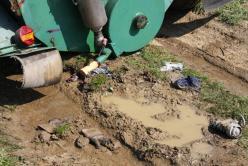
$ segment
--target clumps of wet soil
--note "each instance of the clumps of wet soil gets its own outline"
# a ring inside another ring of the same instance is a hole
[[[116,96],[133,100],[138,103],[145,105],[154,104],[152,103],[164,105],[167,112],[156,114],[150,118],[152,118],[162,122],[175,118],[180,119],[180,112],[176,108],[183,105],[188,105],[191,107],[196,108],[195,113],[200,116],[208,116],[209,118],[213,116],[204,112],[202,112],[195,107],[198,104],[199,98],[198,92],[192,91],[183,91],[175,89],[171,86],[171,82],[182,75],[179,73],[169,73],[166,80],[162,81],[158,79],[150,72],[141,70],[136,70],[123,64],[132,59],[134,57],[126,57],[107,63],[113,72],[112,78],[110,79],[96,91],[87,90],[86,88],[82,93],[83,87],[75,83],[68,84],[64,83],[61,86],[61,90],[71,98],[82,105],[83,110],[89,114],[94,119],[100,123],[104,128],[108,128],[111,132],[113,136],[119,140],[125,145],[130,148],[139,159],[152,162],[154,164],[162,162],[163,163],[168,162],[174,164],[188,165],[193,164],[212,164],[221,162],[225,163],[227,159],[223,158],[219,161],[217,156],[221,157],[222,153],[232,158],[233,156],[230,151],[227,152],[223,143],[218,136],[210,133],[207,128],[202,128],[202,133],[204,137],[200,140],[196,140],[181,147],[172,147],[157,142],[167,138],[173,138],[178,139],[174,135],[170,135],[166,132],[159,129],[145,126],[142,122],[133,119],[124,113],[120,111],[116,105],[110,105],[103,102],[103,98],[107,96]],[[195,155],[192,151],[193,145],[197,142],[209,144],[216,150],[210,152],[216,154],[215,156],[204,153]],[[239,149],[239,147],[234,147],[233,143],[229,144],[228,140],[224,140],[230,149]],[[85,84],[87,84],[92,78],[88,77]],[[243,151],[239,153],[243,155]]]
[[[172,108],[172,109],[167,112],[157,114],[151,117],[153,118],[160,121],[165,122],[165,121],[176,117],[176,118],[180,119],[180,112],[177,111],[179,110],[176,110]]]
[[[171,137],[167,133],[156,128],[145,127],[141,122],[137,121],[118,111],[118,108],[113,105],[108,105],[103,103],[101,98],[105,95],[111,95],[115,96],[128,97],[132,99],[137,99],[137,103],[145,104],[156,103],[165,105],[169,112],[163,115],[155,115],[153,118],[163,121],[174,117],[179,118],[181,117],[174,108],[185,103],[192,105],[198,97],[196,92],[179,91],[170,87],[170,80],[164,81],[163,82],[158,80],[150,73],[146,71],[138,71],[121,64],[124,60],[120,60],[118,65],[116,64],[108,64],[112,67],[113,73],[112,79],[110,80],[97,91],[92,91],[81,93],[82,98],[80,100],[84,111],[86,111],[92,118],[97,120],[102,126],[112,130],[114,136],[124,144],[133,150],[136,155],[140,159],[148,161],[154,161],[159,158],[160,160],[169,161],[173,163],[189,163],[188,159],[191,151],[187,148],[175,148],[156,143],[155,140],[162,140],[167,137]],[[65,92],[69,96],[77,99],[74,101],[79,101],[74,93],[78,94],[78,85],[74,83],[68,85],[66,83],[61,86],[61,90]],[[114,89],[111,93],[108,89],[110,86]]]

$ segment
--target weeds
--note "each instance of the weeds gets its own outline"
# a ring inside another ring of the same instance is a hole
[[[239,23],[240,21],[244,20],[248,20],[248,8],[244,7],[244,3],[248,2],[248,0],[234,0],[234,1],[226,5],[218,10],[217,12],[219,15],[220,20],[230,25],[235,25]]]
[[[195,71],[190,69],[186,69],[183,73],[186,75],[196,76],[202,80],[202,86],[200,94],[200,108],[201,106],[204,108],[206,104],[210,104],[210,107],[206,108],[205,112],[206,111],[207,111],[215,115],[216,115],[227,118],[234,117],[239,117],[240,114],[244,116],[246,120],[247,118],[248,120],[248,97],[242,97],[235,95],[231,94],[230,92],[226,91],[223,85],[217,82],[210,81],[208,78],[201,74]],[[244,133],[239,142],[240,145],[246,149],[248,149],[248,130],[247,128],[244,132]]]
[[[56,127],[54,131],[57,136],[61,137],[65,135],[69,130],[70,129],[70,125],[68,123],[64,123],[66,124],[63,124],[57,127],[57,129]]]
[[[8,135],[4,133],[1,130],[0,133],[0,166],[12,166],[16,165],[16,164],[18,161],[19,160],[15,157],[10,156],[7,154],[15,151],[19,149],[21,149],[21,147],[12,143],[11,142],[11,141]]]
[[[243,136],[241,137],[239,141],[239,145],[243,147],[248,150],[248,129],[246,128],[243,132]]]
[[[182,73],[184,76],[192,76],[200,78],[202,81],[208,81],[208,78],[205,76],[194,70],[187,68],[185,68]]]
[[[21,149],[21,147],[15,144],[11,143],[12,142],[10,137],[5,133],[1,131],[0,132],[0,147],[4,148],[7,152],[11,152],[15,151],[19,149]]]
[[[185,69],[183,72],[184,75],[189,76],[194,76],[200,78],[202,81],[202,86],[200,95],[200,99],[202,102],[211,104],[211,107],[208,108],[207,111],[212,113],[212,114],[224,117],[237,117],[239,113],[240,114],[244,115],[247,120],[248,118],[248,97],[242,97],[235,95],[231,94],[230,92],[226,91],[223,85],[217,82],[211,81],[205,76],[196,71],[189,69]]]
[[[197,1],[193,9],[192,10],[194,13],[199,14],[204,14],[205,10],[204,9],[202,0],[197,0]]]
[[[0,166],[15,166],[17,162],[17,159],[15,157],[11,157],[7,155],[7,153],[4,149],[0,149]]]
[[[194,76],[200,78],[202,82],[202,86],[199,98],[202,103],[202,105],[209,104],[212,106],[208,107],[206,111],[210,112],[216,115],[224,117],[235,117],[239,114],[243,114],[247,120],[248,118],[248,97],[242,97],[235,95],[231,94],[230,92],[226,91],[223,85],[217,82],[211,81],[207,77],[196,71],[191,69],[186,68],[183,72],[183,76]],[[147,69],[152,73],[159,78],[161,78],[163,73],[159,71],[160,65],[161,67],[161,62],[166,61],[171,61],[176,62],[178,61],[175,57],[170,55],[161,49],[157,47],[153,47],[149,46],[142,52],[141,56],[145,63],[143,63],[137,60],[134,60],[130,62],[132,65],[140,67]]]
[[[90,89],[94,91],[98,90],[104,85],[105,85],[108,80],[108,79],[105,75],[101,74],[94,76],[90,81],[88,85],[89,85]]]
[[[208,82],[204,84],[201,93],[201,100],[213,104],[213,106],[209,108],[208,107],[208,111],[216,115],[219,115],[223,117],[237,117],[239,113],[240,114],[244,115],[247,120],[248,116],[248,98],[246,97],[242,97],[234,95],[224,89],[224,88],[221,84],[214,82]]]
[[[4,108],[11,111],[15,111],[17,106],[18,105],[3,105],[3,109]]]
[[[160,67],[161,67],[163,62],[165,61],[170,62],[177,62],[176,58],[164,50],[154,46],[147,46],[141,53],[141,57],[143,61],[141,61],[138,59],[129,60],[128,63],[130,65],[134,67],[134,68],[141,69],[148,72],[160,80],[165,80],[166,78],[166,73],[160,71]]]

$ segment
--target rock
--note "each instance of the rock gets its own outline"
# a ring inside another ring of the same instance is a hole
[[[76,147],[81,149],[87,145],[88,145],[90,141],[89,140],[89,139],[85,137],[79,136],[75,141],[75,145]]]
[[[8,121],[11,121],[12,119],[11,115],[7,114],[3,114],[2,118]]]
[[[108,149],[104,147],[102,147],[101,150],[101,152],[103,152],[109,155],[110,156],[112,156],[113,155],[111,151]]]
[[[52,134],[51,136],[51,140],[56,141],[60,140],[59,139],[59,138],[56,134]]]
[[[95,128],[92,128],[88,129],[82,129],[81,133],[86,137],[88,138],[92,138],[96,136],[103,135],[101,131]]]
[[[89,129],[84,129],[81,131],[84,136],[88,138],[89,138],[90,142],[94,145],[96,149],[100,149],[102,145],[103,146],[107,148],[112,151],[115,150],[115,146],[111,138],[109,138],[103,135],[103,133],[99,130],[95,128],[91,128]],[[116,149],[118,146],[119,145],[116,145]]]
[[[102,136],[94,136],[96,137],[91,137],[90,139],[91,143],[93,143],[96,149],[100,149],[101,148],[101,144],[99,140],[100,140]]]
[[[117,141],[112,144],[114,145],[113,148],[115,150],[117,150],[121,148],[122,146],[120,142],[118,141]]]
[[[108,89],[109,92],[114,92],[114,88],[110,86]]]
[[[40,124],[39,126],[38,124],[38,129],[44,130],[45,131],[51,134],[54,133],[55,126],[50,124]]]
[[[51,119],[50,121],[49,119],[49,124],[53,126],[58,126],[62,124],[63,123],[65,123],[60,119]]]
[[[51,136],[52,135],[46,132],[47,131],[42,131],[38,136],[38,137],[40,141],[40,142],[45,143],[50,141]]]

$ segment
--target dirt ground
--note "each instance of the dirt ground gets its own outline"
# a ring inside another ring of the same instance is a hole
[[[126,62],[136,59],[137,55],[122,57],[116,60],[107,62],[110,69],[114,71],[112,79],[108,79],[107,84],[98,91],[88,92],[86,87],[79,86],[78,82],[68,83],[64,81],[71,75],[67,72],[64,73],[61,84],[51,87],[28,90],[16,89],[13,80],[17,80],[18,76],[1,77],[0,82],[0,131],[15,144],[21,147],[10,153],[19,157],[19,165],[126,165],[236,165],[248,165],[247,151],[237,145],[237,140],[226,139],[212,133],[208,129],[209,120],[214,116],[200,110],[195,103],[198,97],[197,92],[191,91],[182,91],[172,88],[169,80],[163,81],[158,80],[145,71],[132,69]],[[237,95],[247,96],[248,92],[247,58],[248,44],[247,22],[239,26],[230,27],[218,22],[215,18],[207,16],[200,16],[190,13],[183,17],[170,12],[166,17],[165,22],[158,36],[151,44],[165,48],[189,67],[205,74],[210,78],[224,84],[225,88]],[[91,143],[87,143],[82,149],[75,147],[75,141],[81,134],[82,129],[90,128],[97,128],[107,137],[119,145],[117,149],[105,146],[98,149]],[[37,127],[42,124],[46,124],[55,119],[60,119],[70,124],[70,128],[63,137],[43,142],[38,135],[42,132]],[[168,74],[170,79],[180,76],[179,72]]]

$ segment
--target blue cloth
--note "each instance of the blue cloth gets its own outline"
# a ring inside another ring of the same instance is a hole
[[[182,89],[189,89],[198,90],[196,91],[200,90],[201,86],[201,80],[199,78],[191,76],[187,76],[189,77],[185,77],[178,80],[174,82],[174,84],[177,88]]]

